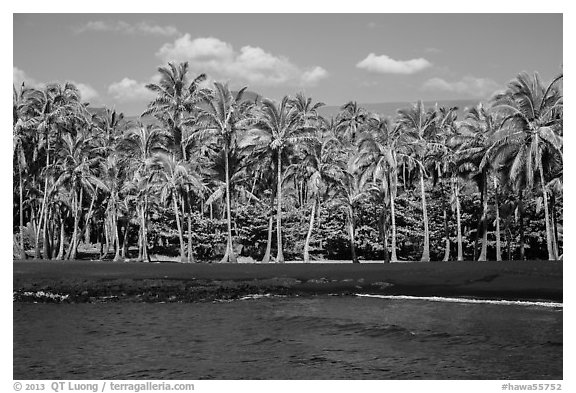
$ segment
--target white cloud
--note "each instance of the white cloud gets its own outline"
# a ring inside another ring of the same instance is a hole
[[[259,47],[249,46],[242,46],[239,51],[235,50],[232,45],[217,38],[211,37],[202,37],[193,39],[188,33],[176,39],[173,43],[166,43],[159,49],[156,55],[165,62],[174,61],[188,61],[190,68],[193,72],[210,74],[214,78],[231,79],[261,85],[303,84],[311,85],[326,77],[328,73],[322,67],[316,66],[308,70],[303,70],[285,57],[272,54]]]
[[[488,97],[501,88],[501,85],[489,78],[479,78],[470,76],[466,76],[461,79],[456,81],[447,81],[444,79],[437,77],[429,79],[424,83],[422,87],[427,90],[438,90],[461,94],[474,97]]]
[[[133,24],[123,21],[118,21],[114,22],[97,20],[99,21],[89,21],[84,25],[76,28],[75,33],[82,33],[90,31],[101,32],[114,32],[126,34],[132,34],[164,36],[172,36],[180,34],[178,30],[175,26],[162,26],[143,21]]]
[[[370,72],[379,73],[408,74],[414,74],[432,66],[430,62],[424,58],[420,58],[408,60],[396,60],[386,55],[382,55],[378,56],[371,52],[365,59],[356,64],[356,67]]]
[[[113,83],[108,87],[108,93],[115,99],[121,102],[129,102],[150,100],[155,97],[155,94],[145,87],[147,83],[141,82],[125,77],[121,81]]]
[[[304,72],[302,76],[302,80],[303,84],[308,85],[313,85],[317,83],[319,81],[328,77],[328,72],[323,68],[319,66],[317,66],[312,69]]]
[[[17,67],[13,66],[13,84],[18,88],[20,87],[23,82],[24,82],[26,86],[33,87],[38,85],[38,82],[34,79],[30,77],[22,70]]]
[[[19,87],[24,82],[26,86],[31,87],[39,88],[43,88],[46,84],[28,76],[25,72],[17,67],[13,67],[13,82],[16,87]],[[94,101],[100,99],[99,93],[91,85],[71,80],[67,81],[75,85],[79,91],[81,96],[82,101]],[[58,81],[54,82],[61,83],[63,82]]]
[[[71,81],[78,89],[80,93],[82,101],[94,101],[99,99],[99,93],[91,86],[87,84]]]

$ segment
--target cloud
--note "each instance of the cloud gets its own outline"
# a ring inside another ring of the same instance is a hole
[[[99,98],[99,93],[91,86],[87,84],[71,81],[78,89],[80,93],[82,101],[91,101],[98,100]]]
[[[114,22],[97,20],[99,21],[89,21],[84,25],[74,29],[76,33],[82,33],[91,31],[100,32],[113,32],[132,35],[144,35],[167,36],[174,36],[180,34],[177,28],[173,26],[162,26],[154,24],[150,22],[144,21],[132,24],[124,21],[116,21]]]
[[[202,37],[193,39],[188,33],[176,39],[173,43],[166,43],[157,51],[156,55],[165,62],[174,61],[188,61],[190,68],[193,72],[210,74],[213,78],[232,79],[259,85],[281,85],[286,84],[313,85],[328,75],[327,71],[321,67],[317,66],[307,69],[303,69],[291,62],[288,58],[272,54],[259,47],[249,46],[244,46],[238,51],[229,43],[213,37]]]
[[[26,74],[24,71],[14,66],[13,69],[13,82],[16,87],[19,87],[24,82],[26,86],[30,87],[39,88],[43,88],[47,83],[40,82]],[[82,101],[93,101],[98,100],[100,96],[96,89],[94,89],[91,85],[84,83],[69,80],[68,82],[74,84],[79,91]],[[63,83],[58,81],[54,81],[57,83]]]
[[[454,93],[463,94],[474,97],[488,97],[501,88],[501,85],[489,78],[479,78],[470,76],[466,76],[461,79],[456,81],[447,81],[444,79],[436,77],[429,79],[422,85],[423,89],[428,90],[437,90],[450,92]]]
[[[108,93],[115,99],[121,102],[129,102],[149,100],[155,97],[155,94],[145,87],[147,83],[141,82],[125,77],[121,81],[113,83],[108,87]]]
[[[319,81],[328,77],[328,72],[323,68],[319,66],[317,66],[312,69],[304,72],[302,75],[302,80],[304,84],[309,85],[313,85],[317,83]]]
[[[403,60],[395,60],[386,55],[382,55],[378,56],[371,52],[365,59],[356,64],[356,67],[370,72],[379,73],[406,74],[414,74],[432,66],[430,62],[424,58],[420,58],[402,61]]]
[[[443,51],[435,47],[429,47],[424,50],[427,53],[434,54],[438,54],[442,52]]]
[[[34,79],[30,77],[22,70],[17,67],[13,66],[13,82],[14,86],[18,87],[21,86],[23,82],[24,82],[26,86],[33,87],[38,85],[38,82]]]

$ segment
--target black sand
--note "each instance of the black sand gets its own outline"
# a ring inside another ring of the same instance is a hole
[[[221,264],[131,263],[83,261],[60,262],[44,261],[13,261],[13,280],[14,300],[22,301],[51,302],[55,301],[78,302],[130,301],[141,302],[207,301],[232,299],[251,294],[305,295],[326,294],[344,295],[358,293],[394,295],[467,297],[489,299],[562,301],[563,262],[535,261],[398,263],[392,264],[374,263],[352,264],[335,263],[295,264]]]

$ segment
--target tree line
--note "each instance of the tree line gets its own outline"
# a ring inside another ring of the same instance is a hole
[[[235,91],[220,83],[207,84],[205,74],[190,79],[187,62],[159,67],[160,81],[146,87],[157,95],[136,122],[126,120],[122,114],[110,109],[95,110],[82,101],[78,90],[72,83],[50,84],[40,88],[13,86],[13,121],[14,237],[16,257],[46,259],[77,259],[79,244],[99,243],[101,258],[126,259],[137,246],[137,260],[149,261],[151,249],[176,249],[182,263],[219,256],[221,262],[237,262],[238,254],[255,256],[263,262],[284,262],[286,252],[307,262],[329,248],[339,250],[354,262],[366,256],[362,244],[368,242],[382,260],[416,259],[431,261],[431,223],[435,225],[433,259],[440,259],[438,241],[443,242],[443,260],[487,260],[489,244],[494,244],[494,259],[503,260],[505,238],[509,258],[525,259],[526,231],[539,231],[546,251],[532,256],[556,260],[562,257],[563,104],[562,75],[545,84],[537,74],[521,73],[488,101],[462,111],[454,107],[427,107],[420,101],[390,117],[368,112],[354,101],[342,106],[338,114],[327,119],[318,113],[323,104],[301,94],[277,102],[248,95],[245,88]],[[420,247],[418,258],[404,250],[411,244]]]

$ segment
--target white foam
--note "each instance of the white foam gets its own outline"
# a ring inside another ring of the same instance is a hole
[[[410,296],[402,295],[384,295],[362,294],[356,294],[356,296],[363,297],[398,300],[419,300],[439,302],[467,303],[482,304],[510,305],[529,306],[534,306],[558,308],[563,308],[563,303],[551,302],[523,301],[499,300],[477,299],[462,298],[442,297],[433,296],[429,297]]]

